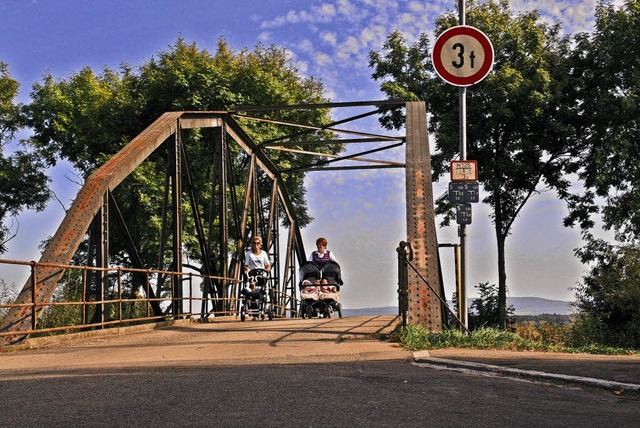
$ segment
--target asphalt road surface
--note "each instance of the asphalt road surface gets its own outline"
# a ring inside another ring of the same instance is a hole
[[[42,349],[6,352],[0,356],[0,427],[228,427],[249,426],[280,427],[428,427],[436,426],[601,427],[638,426],[640,419],[640,400],[638,396],[616,395],[610,391],[549,384],[467,371],[458,371],[414,364],[409,353],[372,336],[349,336],[330,326],[363,326],[361,320],[306,320],[306,329],[295,323],[259,323],[268,330],[261,331],[256,323],[232,324],[226,326],[180,327],[158,332],[161,338],[148,334],[99,338],[94,337]],[[238,359],[228,357],[234,338],[238,347],[234,352],[245,357]],[[275,348],[287,355],[284,359],[276,358]],[[313,330],[320,334],[315,340]]]

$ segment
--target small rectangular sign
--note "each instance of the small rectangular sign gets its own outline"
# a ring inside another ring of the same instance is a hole
[[[479,202],[479,184],[476,180],[475,182],[469,182],[461,183],[464,185],[465,197],[465,202],[470,203],[475,203]]]
[[[452,203],[474,203],[479,202],[479,182],[449,182],[449,201]]]
[[[472,209],[471,204],[465,203],[457,205],[456,210],[456,220],[457,224],[462,225],[467,225],[472,223]]]
[[[465,200],[464,183],[454,182],[449,182],[449,203],[462,203],[466,202]]]
[[[464,181],[462,182],[478,181],[478,172],[477,161],[473,160],[465,160],[463,161],[450,161],[450,167],[451,181],[455,182]]]

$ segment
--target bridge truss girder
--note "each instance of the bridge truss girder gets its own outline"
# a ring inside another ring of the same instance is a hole
[[[162,219],[171,222],[170,233],[161,245],[171,240],[173,259],[171,270],[182,273],[182,234],[183,198],[188,194],[192,208],[201,254],[212,255],[217,241],[217,257],[221,272],[206,260],[202,261],[202,273],[240,279],[244,244],[250,236],[264,235],[267,250],[275,263],[273,286],[283,297],[280,305],[295,310],[296,278],[297,267],[306,260],[302,237],[281,172],[266,154],[265,148],[276,145],[257,144],[228,112],[170,112],[164,114],[88,177],[62,223],[47,246],[38,264],[16,300],[16,304],[26,305],[34,299],[40,306],[37,312],[26,306],[11,309],[0,327],[0,332],[16,332],[15,336],[4,336],[4,343],[14,343],[25,337],[20,331],[33,330],[44,306],[50,301],[65,270],[55,265],[68,265],[90,231],[88,263],[98,267],[107,267],[109,260],[109,219],[115,219],[125,237],[132,266],[142,268],[144,264],[137,252],[112,191],[155,151],[164,144],[169,145],[167,165],[165,208],[168,214]],[[443,290],[439,273],[437,245],[431,183],[431,173],[424,103],[407,103],[407,137],[396,138],[397,144],[406,144],[407,165],[387,161],[367,168],[406,167],[407,191],[407,232],[416,252],[418,266],[426,270],[432,289]],[[216,237],[213,229],[214,220],[209,218],[209,237],[205,234],[190,177],[190,165],[182,140],[182,130],[212,128],[218,133],[213,145],[217,155],[215,168],[217,173],[212,183],[218,232]],[[436,331],[442,328],[442,309],[430,290],[415,277],[410,277],[410,320]],[[230,140],[239,145],[249,159],[247,179],[241,212],[234,223],[235,231],[230,227],[229,205],[237,204],[228,179],[228,146]],[[261,210],[257,182],[258,170],[272,182],[268,210]],[[280,267],[280,209],[288,220],[289,226],[284,254],[284,267]],[[203,289],[203,297],[223,297],[228,291],[227,281],[218,281]],[[109,280],[99,270],[94,281],[98,293]],[[372,134],[353,133],[363,137],[352,141],[386,141]],[[319,165],[322,170],[361,168],[327,166],[332,160]],[[94,312],[94,318],[105,318],[99,305]],[[162,310],[157,303],[152,302],[153,313],[160,315]],[[235,235],[236,248],[229,248],[230,233]],[[378,110],[358,117],[363,117],[380,111],[386,102],[377,102]],[[180,316],[181,308],[171,307],[172,316]],[[146,288],[150,298],[160,289]],[[258,213],[268,211],[268,218],[261,221]],[[172,287],[173,293],[180,293],[181,287]],[[359,159],[353,155],[337,159]],[[318,168],[309,167],[298,171],[311,171]],[[354,118],[330,124],[335,126]],[[337,130],[328,126],[316,129]],[[285,141],[279,149],[287,150]],[[315,105],[306,108],[328,107]],[[387,103],[397,107],[399,103]]]

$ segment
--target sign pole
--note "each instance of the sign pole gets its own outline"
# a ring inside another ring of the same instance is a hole
[[[470,26],[465,25],[465,0],[458,0],[459,18],[460,25],[447,29],[437,37],[433,47],[432,60],[435,71],[443,80],[452,85],[459,86],[459,141],[460,159],[456,161],[451,161],[452,182],[462,182],[477,181],[477,162],[467,160],[466,109],[466,88],[479,82],[487,76],[492,69],[494,57],[493,47],[487,35],[478,29]],[[450,202],[457,201],[456,214],[457,222],[459,226],[458,232],[460,240],[460,284],[457,289],[458,297],[458,307],[460,319],[468,331],[468,317],[467,276],[466,272],[467,260],[467,251],[466,244],[467,238],[466,225],[471,223],[471,206],[468,202],[478,202],[476,199],[478,192],[477,182],[475,186],[466,186],[460,187],[455,185],[450,187]],[[470,201],[464,199],[475,199]]]
[[[458,291],[458,305],[459,311],[458,315],[465,328],[468,332],[468,315],[466,265],[467,260],[466,241],[466,224],[459,224],[460,251],[460,288]],[[467,160],[466,122],[466,86],[459,87],[459,123],[460,129],[459,133],[460,155],[460,160]],[[465,0],[459,0],[458,6],[459,10],[459,25],[466,25],[466,19]]]

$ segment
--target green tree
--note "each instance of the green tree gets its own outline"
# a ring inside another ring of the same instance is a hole
[[[640,237],[640,167],[637,160],[640,156],[640,125],[638,121],[640,109],[640,35],[636,30],[640,24],[640,0],[629,0],[619,7],[609,4],[599,4],[596,9],[595,32],[576,36],[576,46],[572,59],[575,65],[572,69],[572,78],[576,81],[578,113],[582,119],[578,132],[583,148],[579,161],[579,177],[584,185],[584,193],[568,196],[571,213],[564,222],[568,225],[580,224],[587,238],[591,238],[589,231],[594,225],[593,216],[601,212],[605,229],[613,230],[618,241],[637,244]]]
[[[640,349],[640,270],[640,247],[629,245],[615,247],[602,240],[591,240],[588,245],[588,254],[595,262],[590,271],[576,287],[576,300],[574,304],[579,314],[573,329],[580,333],[581,346],[596,343],[611,346]]]
[[[564,223],[570,226],[579,225],[587,244],[576,252],[583,263],[591,263],[593,267],[576,289],[576,306],[580,315],[578,326],[585,337],[593,337],[602,343],[620,346],[639,346],[640,330],[639,292],[640,274],[636,260],[640,243],[640,171],[638,164],[640,132],[640,91],[640,35],[637,30],[640,23],[640,0],[628,0],[620,6],[601,3],[596,8],[594,32],[576,35],[576,45],[571,59],[574,65],[571,70],[576,90],[579,121],[576,134],[581,138],[582,151],[577,161],[578,175],[583,185],[581,192],[567,195],[570,211]],[[594,237],[595,216],[601,216],[604,229],[613,231],[616,245]]]
[[[10,76],[7,64],[0,62],[0,255],[6,251],[7,242],[14,237],[17,232],[17,214],[25,209],[31,209],[40,210],[44,209],[49,198],[48,181],[44,171],[45,164],[38,156],[33,153],[23,150],[16,150],[10,154],[5,153],[9,143],[13,142],[16,134],[24,125],[23,118],[20,113],[20,106],[14,102],[19,90],[19,84]],[[10,220],[14,221],[13,225],[7,224]]]
[[[489,282],[480,283],[475,287],[480,297],[474,299],[469,309],[469,328],[472,330],[484,327],[499,327],[505,325],[501,320],[499,308],[498,287],[494,284],[489,285]],[[513,305],[509,305],[506,310],[507,322],[513,316],[515,309]]]
[[[482,30],[492,42],[496,54],[493,69],[485,80],[467,90],[468,159],[478,160],[480,182],[486,195],[482,201],[491,207],[497,247],[498,271],[498,305],[501,326],[505,324],[507,315],[506,296],[507,287],[505,243],[520,212],[531,197],[545,190],[554,189],[564,196],[571,183],[563,176],[573,152],[571,141],[573,127],[568,125],[571,111],[566,106],[568,79],[568,63],[565,59],[570,51],[569,39],[560,35],[560,26],[543,23],[537,10],[513,15],[508,1],[480,3],[470,2],[466,16],[466,23]],[[374,79],[381,81],[380,88],[390,98],[426,100],[429,116],[429,130],[435,137],[435,151],[432,155],[433,176],[435,181],[448,173],[450,161],[459,155],[458,89],[447,84],[435,75],[431,62],[428,36],[424,34],[410,47],[398,31],[389,36],[382,52],[371,52],[370,59]],[[435,36],[458,23],[457,14],[447,12],[436,20]],[[399,127],[404,123],[401,111],[393,111],[382,119],[383,126]],[[451,205],[444,194],[438,201],[438,213],[449,212],[442,224],[448,225],[451,218]]]
[[[71,163],[86,177],[166,111],[227,111],[231,106],[254,105],[285,105],[324,102],[322,82],[300,76],[284,49],[259,45],[252,51],[245,49],[235,53],[224,40],[219,40],[215,54],[179,39],[176,43],[136,68],[124,64],[119,72],[107,68],[98,73],[87,67],[65,78],[57,79],[49,75],[33,86],[32,101],[25,109],[29,125],[34,131],[31,142],[51,165],[64,158]],[[142,257],[151,268],[156,265],[162,239],[162,214],[158,209],[163,200],[167,155],[159,149],[117,188],[117,200],[128,227]],[[210,201],[214,151],[211,147],[212,135],[206,130],[185,130],[182,136],[190,163],[201,214],[207,211]],[[303,179],[301,174],[284,175],[301,227],[310,221],[304,196]],[[269,118],[318,125],[329,123],[328,110],[284,111],[270,113]],[[292,131],[269,123],[242,121],[250,135],[258,142],[281,136]],[[237,148],[230,147],[233,169],[239,178],[235,182],[245,184],[247,156]],[[194,241],[194,222],[186,215],[184,228],[187,235],[184,240],[189,255],[202,262],[203,256]],[[270,158],[283,169],[307,160],[309,156],[288,152],[278,152]],[[342,148],[326,146],[315,150],[335,153]],[[113,256],[126,266],[127,254],[122,252]],[[260,176],[260,181],[267,190],[269,182]],[[240,198],[245,190],[240,184],[237,189]]]

